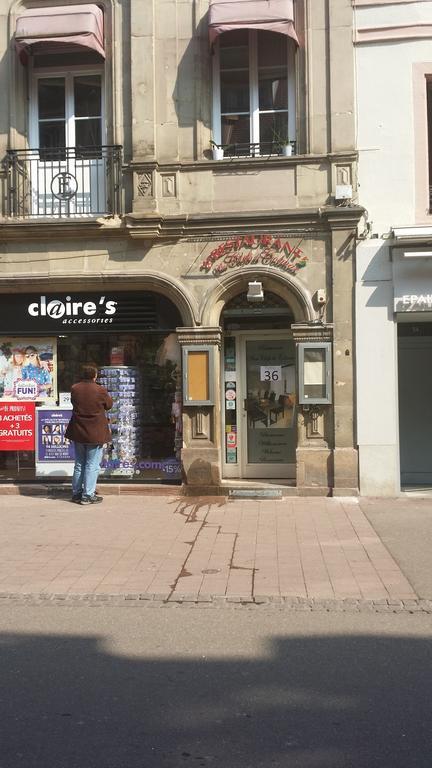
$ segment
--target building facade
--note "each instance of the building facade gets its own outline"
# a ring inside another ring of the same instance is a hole
[[[360,200],[368,211],[357,250],[357,373],[360,492],[365,495],[396,495],[405,488],[430,486],[432,482],[432,465],[429,434],[432,417],[430,393],[431,384],[432,302],[430,286],[432,278],[432,10],[431,3],[406,0],[399,2],[355,0],[355,32]]]
[[[5,98],[0,116],[1,149],[4,159],[0,270],[3,401],[25,400],[32,388],[42,430],[44,410],[63,406],[80,362],[95,361],[118,403],[112,418],[114,442],[104,456],[103,477],[120,482],[182,482],[191,492],[218,491],[226,485],[256,480],[289,482],[302,494],[348,494],[359,488],[353,380],[353,291],[357,225],[363,211],[356,203],[357,156],[355,146],[353,15],[351,0],[209,0],[138,0],[64,4],[39,0],[0,0],[3,48],[1,68]],[[2,479],[62,476],[62,457],[36,436],[39,453],[2,452]]]

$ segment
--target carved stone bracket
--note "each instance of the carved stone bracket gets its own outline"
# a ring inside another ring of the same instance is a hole
[[[352,164],[343,164],[335,163],[333,167],[334,169],[335,181],[335,185],[353,185],[353,169]]]
[[[324,440],[324,418],[323,409],[316,406],[311,408],[309,412],[304,412],[303,415],[306,431],[306,437],[311,440]]]
[[[192,438],[197,439],[210,440],[211,426],[210,412],[209,409],[198,409],[192,418]]]
[[[176,174],[166,173],[160,173],[162,197],[167,198],[173,198],[177,197],[177,178]]]
[[[146,172],[142,173],[136,173],[136,182],[137,196],[142,197],[153,197],[154,195],[153,172]]]
[[[202,344],[212,344],[217,346],[220,350],[222,338],[222,332],[220,327],[210,327],[201,326],[190,328],[181,327],[176,329],[178,340],[181,345]]]
[[[315,323],[298,323],[292,324],[291,329],[293,334],[293,338],[296,343],[305,342],[332,342],[333,338],[333,324],[327,324]]]

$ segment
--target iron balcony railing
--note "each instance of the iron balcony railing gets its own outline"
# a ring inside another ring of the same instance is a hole
[[[55,218],[88,217],[121,213],[121,184],[122,150],[120,145],[111,146],[31,149],[27,150],[9,150],[5,159],[7,186],[6,194],[7,216],[15,218],[31,218],[36,217]]]
[[[275,156],[291,156],[297,153],[296,141],[288,141],[284,143],[273,141],[256,143],[241,143],[219,144],[212,142],[214,159],[222,159],[223,157],[230,158],[250,158],[259,157],[263,158]]]

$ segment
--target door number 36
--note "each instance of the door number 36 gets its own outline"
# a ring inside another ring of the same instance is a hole
[[[260,377],[261,381],[273,382],[280,381],[282,377],[281,374],[281,366],[261,366]]]

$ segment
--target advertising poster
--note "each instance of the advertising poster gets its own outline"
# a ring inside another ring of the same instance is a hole
[[[35,407],[34,403],[30,403],[0,402],[0,451],[34,451],[35,447]]]
[[[25,337],[0,337],[0,401],[26,401],[54,403],[57,397],[57,365],[56,338],[41,339]]]
[[[59,476],[72,477],[74,467],[74,451],[73,444],[65,438],[65,432],[72,413],[71,409],[53,408],[44,406],[36,409],[36,476]]]

